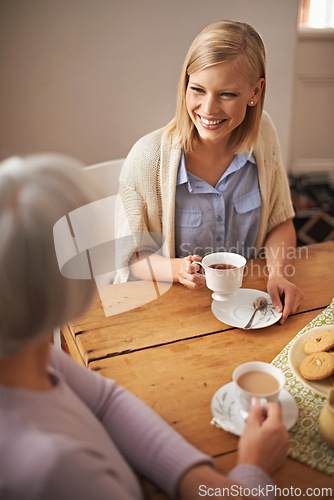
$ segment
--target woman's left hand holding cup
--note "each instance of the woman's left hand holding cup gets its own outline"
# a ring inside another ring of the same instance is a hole
[[[204,274],[200,274],[202,268],[195,262],[201,262],[202,258],[198,255],[190,255],[181,260],[181,264],[179,270],[179,282],[189,289],[197,289],[204,286],[206,282]]]
[[[270,475],[280,466],[284,463],[287,454],[289,442],[289,435],[286,427],[283,423],[281,406],[277,403],[273,403],[269,402],[267,406],[267,414],[264,418],[263,409],[258,398],[252,397],[249,415],[246,421],[245,429],[239,441],[238,448],[238,464],[246,463],[253,464],[263,469],[266,473]]]

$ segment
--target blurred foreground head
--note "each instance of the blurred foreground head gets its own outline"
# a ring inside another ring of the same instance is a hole
[[[30,343],[52,333],[53,328],[83,313],[90,303],[95,294],[96,286],[94,280],[66,279],[61,275],[56,256],[53,235],[53,226],[62,216],[97,199],[97,190],[88,182],[81,170],[82,166],[79,162],[65,156],[48,154],[31,156],[24,158],[12,157],[0,163],[0,358],[17,352]]]

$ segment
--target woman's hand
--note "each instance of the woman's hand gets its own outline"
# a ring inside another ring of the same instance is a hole
[[[201,266],[195,263],[197,262],[201,262],[202,258],[198,255],[192,255],[182,259],[181,264],[179,270],[179,282],[189,289],[198,289],[206,284],[205,277],[203,274],[199,274],[201,270]]]
[[[272,302],[277,312],[282,312],[282,316],[279,323],[283,324],[289,315],[295,313],[301,304],[303,300],[304,295],[300,289],[295,285],[282,276],[272,276],[274,277],[269,277],[267,285],[267,290],[272,300]]]
[[[265,417],[258,398],[254,398],[250,410],[243,433],[239,441],[238,452],[238,465],[243,464],[251,464],[260,468],[269,475],[277,469],[285,460],[288,448],[289,436],[286,427],[283,425],[280,405],[275,403],[268,403],[267,412],[267,416]],[[234,498],[241,499],[241,495],[236,495],[235,485],[239,484],[214,469],[208,465],[203,464],[196,466],[188,471],[181,479],[178,492],[180,500],[193,500],[205,496],[201,490],[203,487],[207,491],[214,492],[216,488],[221,491],[230,489],[231,494]],[[252,495],[246,498],[254,498]]]
[[[282,421],[281,406],[277,403],[268,403],[266,417],[264,416],[263,409],[258,398],[253,398],[251,403],[250,410],[243,433],[239,441],[238,452],[238,464],[246,463],[255,465],[263,469],[267,474],[271,475],[284,462],[288,450],[289,436],[288,432]]]

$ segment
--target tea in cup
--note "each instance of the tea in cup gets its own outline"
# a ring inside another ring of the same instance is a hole
[[[244,269],[247,261],[244,257],[238,254],[230,252],[218,252],[207,255],[203,258],[201,262],[195,262],[201,265],[204,270],[206,281],[206,286],[213,291],[212,298],[221,301],[227,300],[241,287],[243,278]]]
[[[281,391],[285,383],[285,378],[283,374],[279,369],[272,365],[267,363],[258,361],[259,362],[247,362],[237,367],[234,371],[232,377],[234,383],[236,398],[240,408],[240,413],[244,419],[248,416],[251,399],[254,395],[261,400],[261,405],[265,408],[268,402],[277,402]]]

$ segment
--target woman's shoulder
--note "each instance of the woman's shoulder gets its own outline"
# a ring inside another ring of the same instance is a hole
[[[163,129],[158,129],[146,134],[136,141],[130,150],[128,157],[136,156],[144,154],[147,155],[156,155],[159,150],[160,150],[163,132]]]
[[[161,128],[142,136],[132,147],[124,162],[120,178],[121,182],[128,184],[132,184],[138,177],[143,180],[143,176],[149,176],[149,178],[155,178],[163,157],[164,164],[169,164],[170,158],[175,147],[173,143],[173,138],[166,135],[163,128]]]
[[[142,178],[143,175],[151,175],[157,168],[159,164],[162,135],[162,130],[158,129],[143,136],[135,142],[128,154],[124,162],[120,176],[120,181],[125,184],[134,184],[135,179]]]
[[[130,150],[128,157],[144,154],[146,157],[150,155],[160,155],[161,149],[163,145],[164,150],[169,149],[182,149],[176,142],[173,134],[167,134],[164,128],[160,128],[146,134],[136,141]]]

